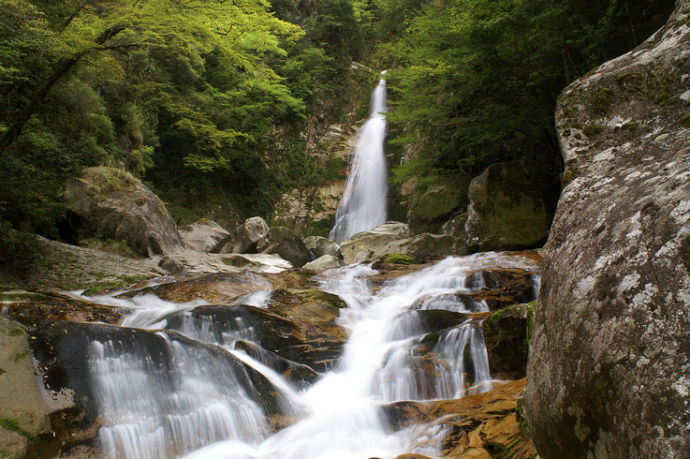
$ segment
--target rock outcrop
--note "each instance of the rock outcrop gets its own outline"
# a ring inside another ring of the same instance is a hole
[[[312,254],[302,240],[301,236],[287,227],[276,226],[270,229],[268,233],[262,240],[257,243],[257,250],[266,254],[277,254],[284,259],[290,262],[294,267],[301,267],[308,262],[312,260]]]
[[[316,258],[326,255],[331,255],[337,257],[341,256],[340,248],[338,244],[323,237],[317,236],[309,236],[303,240],[306,246]]]
[[[536,183],[538,179],[530,177],[526,168],[518,163],[498,163],[492,165],[470,183],[468,195],[470,201],[465,229],[470,248],[475,251],[512,250],[538,247],[543,243],[548,235],[552,214],[542,192]]]
[[[103,167],[86,168],[82,178],[72,180],[67,184],[65,196],[71,214],[70,223],[77,239],[92,238],[103,238],[123,240],[140,254],[147,257],[172,253],[184,247],[176,226],[162,201],[140,181],[124,171]]]
[[[567,88],[558,103],[557,125],[566,165],[566,182],[545,250],[544,272],[529,361],[526,403],[530,429],[541,458],[626,457],[688,458],[690,431],[690,348],[687,341],[690,328],[690,116],[688,82],[690,71],[690,0],[681,0],[666,26],[633,51],[603,65]]]
[[[237,242],[231,247],[226,246],[221,249],[221,253],[229,253],[233,252],[240,253],[251,252],[256,250],[256,243],[268,234],[269,228],[263,218],[257,216],[246,219],[242,225],[238,226],[235,230],[237,238]]]
[[[346,241],[341,242],[341,251],[346,264],[363,261],[372,260],[374,255],[381,247],[390,242],[408,238],[412,235],[408,224],[397,222],[387,222],[379,226],[368,231],[356,234]]]
[[[180,226],[179,231],[184,242],[189,248],[200,252],[217,253],[222,249],[225,244],[229,243],[232,238],[231,233],[226,230],[214,221],[206,219],[202,219],[192,224]]]

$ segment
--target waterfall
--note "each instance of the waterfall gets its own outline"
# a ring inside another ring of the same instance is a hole
[[[371,99],[371,110],[368,119],[359,132],[358,140],[344,194],[336,214],[335,224],[328,237],[333,241],[340,242],[359,232],[366,231],[385,222],[386,216],[387,172],[383,146],[386,126],[386,118],[384,114],[386,110],[386,92],[385,81],[382,77],[373,93]]]
[[[419,447],[410,431],[391,433],[381,407],[396,401],[450,399],[490,389],[491,377],[481,323],[471,320],[433,330],[438,339],[431,345],[426,344],[430,332],[424,314],[443,310],[452,315],[470,315],[488,310],[486,302],[458,300],[485,284],[478,271],[488,266],[510,269],[527,269],[519,256],[489,253],[462,257],[451,257],[423,270],[387,281],[375,292],[369,279],[378,272],[363,264],[330,270],[316,278],[322,290],[340,296],[347,304],[336,320],[349,331],[349,339],[335,368],[323,372],[317,382],[297,389],[283,375],[234,347],[237,340],[261,344],[260,334],[238,315],[227,315],[223,322],[198,302],[181,304],[166,302],[150,294],[128,299],[100,297],[99,302],[108,302],[131,311],[122,324],[138,328],[112,327],[109,337],[93,339],[88,343],[90,378],[101,427],[98,442],[105,458],[181,457],[198,458],[277,459],[391,457],[405,453],[437,455],[442,435],[432,436],[438,445]],[[269,419],[282,415],[297,421],[273,433]],[[253,311],[264,311],[270,300],[264,292]],[[237,305],[214,307],[223,313],[252,306]],[[263,402],[266,393],[274,393],[274,402]]]

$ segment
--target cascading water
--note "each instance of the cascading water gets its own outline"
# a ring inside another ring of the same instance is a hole
[[[319,278],[322,290],[339,295],[347,303],[338,320],[349,332],[349,338],[336,367],[323,373],[317,382],[299,391],[279,374],[235,347],[236,340],[262,342],[252,326],[239,317],[221,322],[198,303],[172,304],[147,294],[130,300],[101,297],[97,300],[133,310],[123,323],[140,329],[110,327],[133,335],[132,339],[93,339],[89,345],[89,365],[95,406],[102,426],[98,437],[103,455],[113,458],[160,458],[186,455],[190,458],[284,458],[288,459],[390,457],[409,452],[435,456],[439,444],[417,447],[409,430],[391,434],[381,408],[392,401],[450,399],[486,389],[491,378],[481,325],[469,319],[463,324],[429,332],[425,315],[443,310],[460,316],[488,310],[485,302],[461,300],[486,282],[476,272],[488,267],[531,269],[521,257],[489,253],[444,260],[431,267],[387,282],[374,293],[368,279],[377,272],[368,266],[358,265],[327,271]],[[276,414],[300,420],[272,434],[267,418]],[[275,405],[268,408],[259,398],[269,388],[279,394]],[[263,293],[257,301],[257,308],[265,307],[271,294]],[[219,307],[224,312],[247,306]],[[472,362],[469,366],[465,359],[470,354]],[[437,339],[429,345],[431,335]]]
[[[384,154],[384,141],[386,125],[386,92],[385,81],[382,77],[371,98],[371,110],[368,119],[359,132],[359,136],[343,198],[337,210],[335,224],[329,235],[330,239],[337,242],[348,239],[354,234],[371,229],[385,222],[386,218],[386,205],[387,181],[386,164]]]

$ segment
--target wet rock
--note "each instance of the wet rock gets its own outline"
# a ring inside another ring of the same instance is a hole
[[[66,186],[65,197],[71,214],[70,223],[77,239],[93,237],[104,237],[112,239],[124,240],[141,255],[148,257],[159,254],[165,255],[182,249],[184,245],[174,222],[160,199],[140,181],[122,170],[100,167],[86,168],[82,178],[71,180]]]
[[[557,124],[566,170],[566,181],[544,256],[544,270],[528,368],[526,405],[530,429],[541,458],[619,457],[687,457],[689,432],[690,348],[687,341],[690,328],[690,136],[687,120],[688,105],[682,96],[687,92],[690,0],[680,0],[668,24],[637,49],[604,64],[566,89],[558,101]],[[591,103],[603,94],[611,103],[598,107]]]
[[[312,259],[311,253],[302,240],[301,236],[287,227],[276,226],[270,229],[266,236],[257,243],[257,250],[262,253],[267,254],[277,254],[284,259],[290,262],[295,267],[301,267]]]
[[[240,340],[235,343],[235,348],[246,352],[249,356],[281,374],[287,380],[300,389],[306,389],[320,377],[311,367],[288,360],[273,352],[268,351],[253,343]]]
[[[316,259],[317,259],[325,255],[330,255],[336,257],[341,257],[340,248],[338,244],[323,237],[317,236],[309,236],[303,240],[305,245],[312,253]]]
[[[255,252],[256,250],[256,243],[268,234],[269,228],[265,221],[260,217],[252,217],[245,220],[243,224],[237,227],[235,231],[237,237],[237,241],[234,245],[231,251],[236,253]],[[225,247],[222,251],[224,253],[229,253]]]
[[[230,303],[245,295],[272,289],[272,283],[263,276],[252,272],[230,272],[228,273],[220,273],[208,274],[145,288],[126,293],[121,297],[130,297],[148,294],[153,294],[164,300],[177,303],[182,303],[201,300],[213,304],[225,304]]]
[[[251,328],[254,334],[252,340],[258,342],[262,347],[287,359],[310,367],[317,371],[323,372],[332,367],[341,353],[346,337],[345,331],[341,327],[334,325],[313,323],[299,324],[266,310],[244,305],[235,306],[201,306],[192,311],[192,317],[212,323],[211,330],[217,342],[225,343],[224,332],[234,336],[237,332]],[[179,316],[168,318],[168,325],[174,329],[181,325]]]
[[[335,268],[342,267],[344,264],[340,259],[332,255],[324,255],[306,264],[302,267],[302,271],[306,272],[315,273],[319,273],[325,270]]]
[[[530,329],[533,324],[534,309],[536,305],[536,301],[529,304],[518,305],[499,310],[490,315],[483,323],[485,343],[489,357],[489,363],[492,376],[497,379],[519,379],[525,376],[529,347]]]
[[[540,183],[538,177],[531,177],[529,172],[518,163],[498,163],[490,166],[484,173],[472,180],[469,189],[470,204],[465,228],[470,249],[474,251],[511,250],[538,247],[545,241],[550,227],[552,215],[549,204],[536,184]]]
[[[525,426],[520,424],[516,417],[516,408],[525,388],[525,379],[496,386],[486,393],[470,395],[461,399],[424,402],[400,402],[385,406],[381,409],[392,429],[396,431],[415,424],[426,424],[427,428],[419,433],[418,447],[440,448],[441,452],[437,457],[443,458],[506,457],[526,458],[534,457],[536,453]],[[440,445],[434,443],[434,435],[428,434],[435,431],[444,432]]]
[[[469,253],[465,239],[452,236],[424,233],[415,236],[400,244],[398,251],[421,261],[428,261],[454,255],[465,255]]]
[[[224,245],[230,242],[232,238],[232,234],[212,220],[202,219],[192,224],[186,225],[178,228],[183,241],[188,247],[199,252],[216,253],[220,252]]]

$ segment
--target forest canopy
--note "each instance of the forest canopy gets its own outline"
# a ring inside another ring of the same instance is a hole
[[[431,179],[446,174],[475,175],[496,161],[517,160],[542,164],[548,174],[557,175],[559,155],[552,118],[557,95],[567,84],[605,60],[629,50],[662,25],[673,7],[673,0],[287,0],[98,0],[0,0],[0,233],[0,248],[5,256],[19,249],[10,228],[57,238],[65,209],[60,196],[66,179],[78,176],[85,166],[106,165],[122,168],[142,178],[165,200],[179,219],[193,201],[228,201],[240,215],[268,214],[283,191],[317,184],[323,175],[307,151],[305,133],[340,120],[351,105],[342,101],[368,97],[370,79],[353,79],[351,65],[356,60],[378,70],[387,69],[392,103],[390,143],[394,148],[393,180],[400,183],[414,177]],[[404,147],[416,153],[401,162]]]

